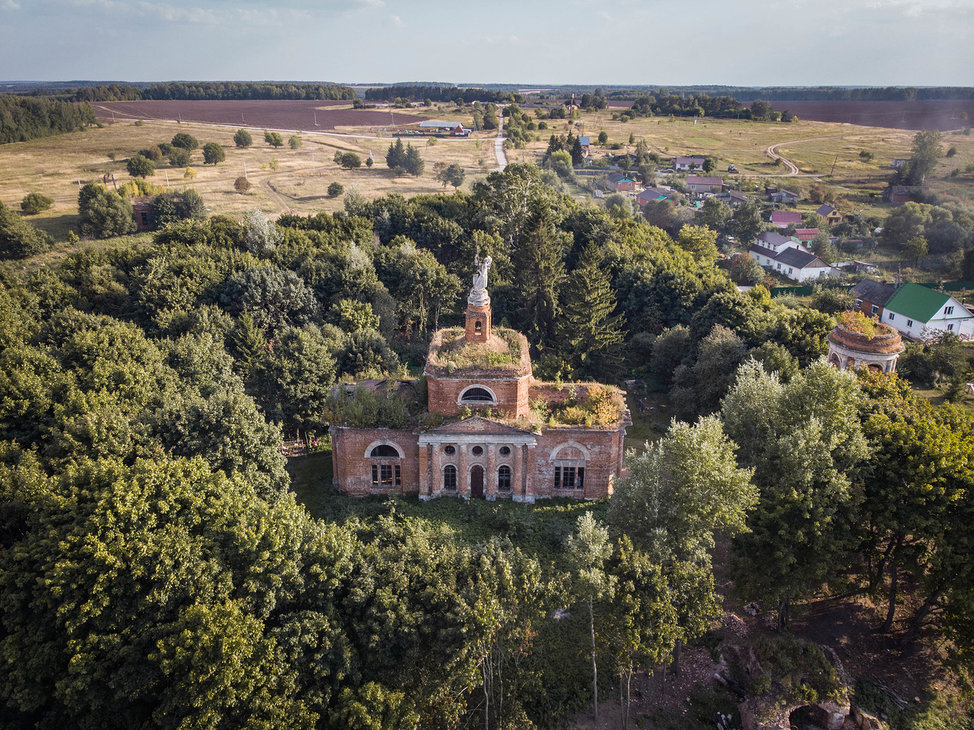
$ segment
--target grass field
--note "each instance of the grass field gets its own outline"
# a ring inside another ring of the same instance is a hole
[[[334,181],[371,198],[395,191],[407,195],[444,191],[435,177],[435,164],[460,163],[466,170],[465,190],[496,167],[492,132],[479,132],[466,139],[416,137],[407,141],[419,147],[427,167],[422,177],[394,177],[385,166],[384,157],[392,138],[379,128],[337,128],[334,133],[300,133],[300,149],[273,148],[263,142],[263,130],[253,129],[254,146],[242,150],[233,146],[233,127],[147,120],[117,122],[83,132],[0,146],[0,200],[16,209],[26,192],[40,192],[55,199],[55,206],[30,220],[62,240],[76,225],[78,184],[111,174],[119,185],[129,179],[124,161],[140,149],[169,140],[179,131],[189,132],[202,143],[216,142],[225,148],[226,161],[215,166],[203,165],[201,150],[193,152],[194,179],[186,179],[184,169],[161,166],[149,180],[156,185],[176,190],[192,187],[200,192],[211,214],[237,215],[255,206],[271,214],[333,212],[342,208],[343,196],[329,198],[325,190]],[[582,113],[577,121],[547,120],[548,129],[535,131],[536,139],[522,149],[508,150],[508,161],[539,161],[551,134],[564,134],[569,130],[594,137],[604,130],[610,141],[631,152],[630,136],[647,144],[664,158],[694,153],[717,156],[719,172],[727,182],[744,190],[759,190],[767,176],[782,186],[804,193],[814,185],[835,187],[842,211],[882,215],[889,208],[879,200],[890,174],[889,160],[909,156],[913,131],[835,123],[801,121],[789,124],[707,119],[637,118],[628,122],[612,121],[610,111]],[[968,205],[974,198],[974,176],[964,171],[974,160],[974,136],[952,131],[944,134],[944,149],[957,148],[953,157],[943,158],[927,182],[931,190]],[[412,110],[415,115],[471,124],[471,112],[448,104]],[[338,150],[376,159],[373,169],[342,170],[331,159]],[[788,167],[771,163],[766,150],[776,144],[778,152],[796,164],[801,174],[796,177],[781,177]],[[246,174],[253,186],[246,195],[233,190],[234,179]],[[594,157],[623,151],[594,146]],[[742,172],[738,177],[725,173],[731,162]],[[874,154],[870,163],[858,158],[863,149]],[[580,187],[574,191],[579,200],[589,195]],[[816,207],[805,203],[800,210]]]
[[[392,138],[369,139],[310,133],[298,134],[303,144],[295,151],[286,146],[276,149],[264,143],[262,130],[251,130],[254,146],[242,150],[232,143],[234,128],[148,120],[142,123],[120,122],[97,129],[0,146],[0,201],[16,209],[26,192],[39,192],[55,199],[54,207],[29,220],[61,240],[76,226],[78,184],[113,174],[118,185],[130,179],[124,161],[140,149],[171,140],[177,132],[187,132],[203,143],[218,142],[224,149],[227,160],[217,165],[204,165],[201,150],[194,151],[191,166],[198,176],[186,180],[184,169],[161,166],[149,180],[156,185],[176,190],[192,187],[202,195],[210,213],[237,215],[254,206],[273,214],[288,211],[307,214],[323,210],[331,212],[342,208],[342,197],[328,198],[327,185],[335,181],[370,198],[396,191],[407,195],[444,191],[444,187],[435,178],[435,163],[460,163],[468,173],[464,188],[496,167],[492,140],[482,138],[464,139],[406,140],[419,147],[427,167],[422,177],[393,177],[383,161]],[[376,162],[372,169],[342,170],[332,161],[335,151],[353,151],[364,160],[371,152]],[[253,187],[243,196],[234,190],[233,181],[246,173]]]

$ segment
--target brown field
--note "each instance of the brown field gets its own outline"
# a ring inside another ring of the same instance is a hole
[[[971,121],[974,117],[974,100],[935,100],[906,102],[896,101],[789,101],[773,102],[772,107],[779,111],[787,109],[798,115],[800,119],[827,122],[835,122],[877,127],[913,130],[925,129],[952,130],[971,126]]]
[[[935,129],[943,131],[970,127],[974,118],[974,100],[872,101],[793,101],[772,101],[772,107],[777,111],[789,110],[803,120],[908,130]],[[620,112],[632,107],[632,101],[610,100],[609,111]]]
[[[92,105],[100,122],[131,120],[169,120],[210,124],[220,124],[278,130],[299,131],[333,130],[340,127],[387,127],[416,123],[430,117],[403,114],[389,110],[371,110],[353,109],[348,101],[239,100],[211,101],[160,100],[149,101],[98,102]]]

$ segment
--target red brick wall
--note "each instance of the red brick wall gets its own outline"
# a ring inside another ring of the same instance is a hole
[[[478,385],[491,389],[497,399],[498,406],[491,406],[493,413],[502,412],[511,417],[519,417],[528,413],[529,405],[530,376],[517,379],[495,380],[471,378],[445,378],[432,375],[427,376],[428,399],[428,408],[431,413],[439,413],[445,415],[458,415],[460,408],[457,402],[462,391],[469,386]]]
[[[366,429],[332,426],[330,430],[333,442],[334,483],[341,492],[353,496],[362,496],[379,493],[416,494],[419,489],[419,458],[418,435],[415,431],[383,428]],[[372,463],[400,464],[402,488],[374,488],[371,479],[371,467]],[[366,449],[375,441],[383,441],[396,444],[405,454],[400,460],[392,459],[373,460],[365,457]]]
[[[478,307],[468,305],[466,312],[465,327],[465,340],[468,342],[486,342],[489,340],[491,331],[491,309],[489,305]],[[477,322],[481,322],[481,330],[478,335],[476,327]]]
[[[609,487],[618,476],[618,467],[622,449],[621,429],[610,431],[563,427],[544,429],[535,448],[534,492],[537,497],[567,496],[590,499],[604,497],[609,493]],[[567,490],[554,491],[554,464],[550,459],[556,448],[567,442],[573,442],[585,447],[588,453],[586,464],[584,494]]]

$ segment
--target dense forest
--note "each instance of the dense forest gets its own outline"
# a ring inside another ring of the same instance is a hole
[[[55,87],[19,92],[40,95],[54,95],[59,99],[79,101],[183,100],[238,100],[249,99],[272,100],[353,100],[357,97],[351,88],[343,85],[293,82],[282,83],[265,82],[166,82],[137,85],[118,83],[84,86],[75,89]]]
[[[459,88],[455,86],[443,85],[394,84],[396,85],[371,87],[365,91],[365,99],[369,101],[386,101],[390,102],[400,98],[416,101],[452,102],[461,99],[466,105],[475,101],[490,102],[500,102],[509,100],[512,92],[489,91],[479,87],[473,88]]]
[[[96,122],[94,113],[89,103],[76,103],[44,98],[34,98],[0,95],[0,144],[23,141],[70,132],[78,131]]]
[[[974,667],[974,564],[969,527],[974,517],[974,421],[951,405],[932,406],[899,380],[842,373],[821,362],[835,318],[835,299],[822,295],[814,308],[772,300],[763,286],[742,294],[719,266],[715,231],[687,224],[673,237],[621,208],[590,207],[559,193],[539,168],[515,163],[475,184],[472,193],[347,198],[344,212],[269,221],[261,213],[172,223],[148,241],[81,250],[51,265],[2,270],[0,295],[0,717],[5,727],[310,727],[325,728],[558,727],[608,695],[626,702],[633,673],[665,662],[705,634],[721,611],[711,556],[717,539],[733,538],[732,572],[739,597],[771,606],[786,633],[793,605],[834,583],[885,602],[891,618],[881,629],[911,639],[935,631],[959,666]],[[476,252],[493,257],[491,288],[495,321],[528,335],[538,378],[611,380],[634,372],[670,393],[679,418],[658,442],[629,460],[631,475],[606,502],[578,508],[567,523],[534,521],[529,506],[510,519],[494,514],[478,540],[463,540],[433,521],[403,517],[391,499],[370,519],[313,519],[294,499],[279,447],[284,433],[325,434],[333,382],[396,374],[422,362],[432,330],[461,322],[464,286]],[[781,692],[829,697],[837,680],[827,671]]]

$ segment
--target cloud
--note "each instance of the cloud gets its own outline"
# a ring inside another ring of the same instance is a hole
[[[386,3],[382,0],[353,0],[358,4],[374,8],[379,8],[384,7]]]
[[[17,10],[21,7],[19,3],[14,0],[2,0],[0,3],[0,10]]]
[[[392,24],[397,27],[401,27],[403,24],[403,22],[399,15],[395,15],[390,17]]]

